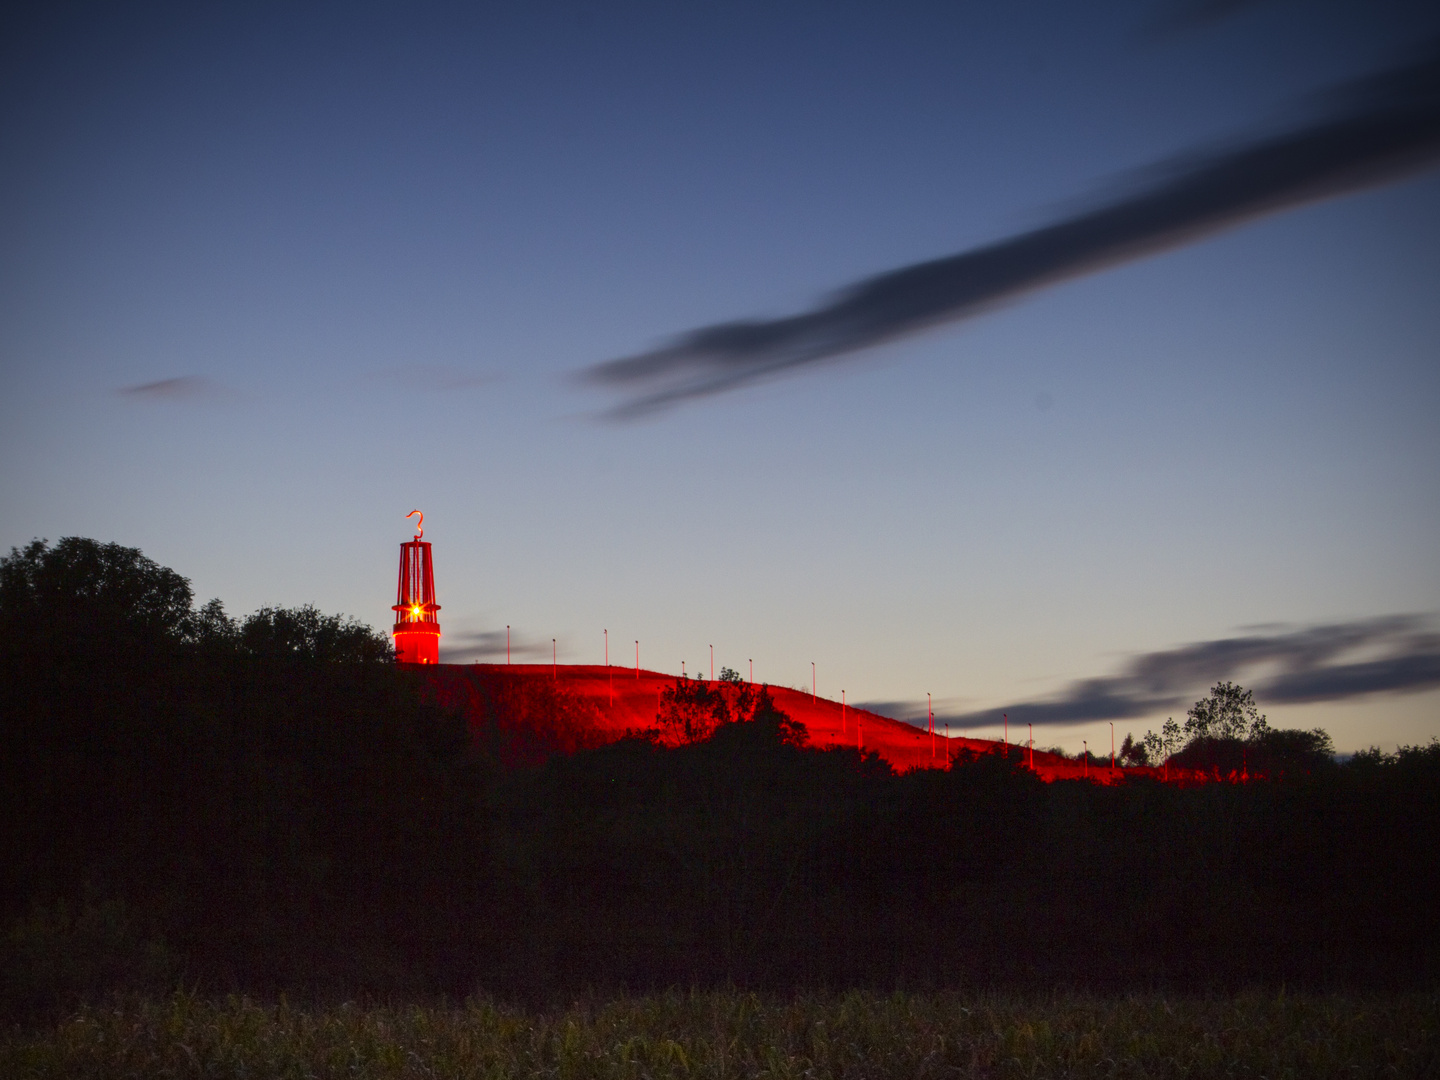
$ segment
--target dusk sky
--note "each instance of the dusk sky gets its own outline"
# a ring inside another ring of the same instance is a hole
[[[927,691],[954,734],[986,735],[1033,720],[1037,745],[1108,750],[1110,727],[1140,736],[1226,678],[1251,686],[1272,725],[1328,728],[1341,751],[1440,736],[1440,8],[1431,2],[772,3],[41,5],[0,31],[0,548],[76,534],[138,547],[235,613],[308,603],[389,629],[398,550],[419,507],[434,550],[444,660],[503,660],[507,623],[520,658],[600,663],[607,628],[613,662],[705,674],[710,662],[807,689],[814,661],[820,693],[923,722]]]

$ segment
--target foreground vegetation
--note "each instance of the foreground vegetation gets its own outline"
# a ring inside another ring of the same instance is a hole
[[[1371,999],[1273,994],[1210,999],[1066,996],[1031,999],[991,995],[867,995],[772,997],[718,991],[577,1004],[556,1011],[527,1011],[481,1000],[455,1007],[299,1007],[234,998],[212,1002],[185,996],[84,1008],[42,1031],[12,1032],[0,1044],[0,1074],[16,1077],[336,1077],[359,1078],[457,1077],[771,1078],[973,1077],[1434,1076],[1440,1069],[1440,996]]]
[[[516,715],[531,715],[530,734],[565,731],[564,700],[519,699],[504,686],[476,682],[471,721],[439,705],[424,674],[396,669],[379,634],[311,610],[265,610],[237,623],[214,604],[195,609],[187,581],[130,549],[73,539],[0,558],[0,620],[25,632],[0,636],[0,1010],[33,1023],[118,991],[349,995],[560,1000],[581,991],[646,993],[678,985],[787,992],[815,986],[926,990],[963,986],[1031,993],[1060,985],[1098,992],[1220,993],[1256,986],[1391,994],[1440,987],[1440,744],[1292,769],[1262,782],[1178,788],[1143,779],[1106,788],[1078,781],[1044,784],[1017,759],[994,755],[903,775],[853,749],[816,751],[760,691],[737,716],[716,717],[710,692],[671,701],[683,745],[643,738],[557,755],[543,738],[514,739]],[[1245,739],[1211,722],[1207,750],[1254,749]]]

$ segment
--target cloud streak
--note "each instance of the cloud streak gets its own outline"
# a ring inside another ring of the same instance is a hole
[[[945,323],[968,318],[1034,290],[1193,241],[1260,216],[1394,180],[1440,161],[1440,43],[1432,43],[1422,60],[1330,92],[1327,115],[1316,122],[1260,140],[1191,157],[1153,170],[1148,185],[1124,198],[983,247],[893,270],[855,283],[809,311],[783,318],[739,320],[698,328],[653,351],[596,364],[580,374],[585,381],[629,395],[608,414],[619,419],[638,417],[676,403],[717,394],[795,369],[817,365]]]
[[[177,403],[203,403],[224,400],[229,396],[224,387],[210,379],[198,376],[179,376],[117,389],[116,393],[129,399]]]
[[[1132,657],[1119,674],[1077,681],[1055,698],[1021,701],[984,710],[937,716],[937,721],[964,728],[1000,724],[1007,713],[1012,725],[1070,726],[1092,722],[1138,718],[1183,708],[1217,681],[1259,676],[1252,686],[1261,705],[1294,704],[1341,700],[1367,695],[1416,692],[1440,686],[1440,635],[1429,618],[1412,615],[1397,615],[1365,620],[1259,632],[1191,644]],[[863,705],[883,714],[906,718],[925,715],[923,704],[881,702]]]

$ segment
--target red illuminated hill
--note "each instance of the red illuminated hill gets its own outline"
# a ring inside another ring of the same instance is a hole
[[[462,710],[473,722],[480,721],[486,700],[501,703],[489,712],[514,735],[539,741],[552,750],[570,750],[617,741],[628,732],[656,730],[662,693],[676,685],[676,677],[658,672],[596,665],[440,665],[410,668],[424,673],[442,704]],[[950,755],[967,749],[980,755],[1001,749],[999,741],[931,735],[916,726],[789,688],[772,686],[767,688],[777,708],[806,729],[809,745],[819,748],[854,747],[877,753],[898,771],[946,766]],[[1104,784],[1118,780],[1121,774],[1154,770],[1116,770],[1091,766],[1037,750],[1033,756],[1035,770],[1047,780],[1088,778]],[[563,709],[564,731],[526,705],[537,693],[557,696],[571,707]]]

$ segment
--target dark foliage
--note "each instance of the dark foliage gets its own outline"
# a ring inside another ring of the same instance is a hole
[[[68,539],[29,547],[0,562],[0,616],[30,628],[0,643],[0,907],[6,922],[3,989],[8,1007],[42,1006],[108,988],[184,982],[218,989],[551,994],[681,984],[976,985],[1212,988],[1252,983],[1432,987],[1440,970],[1440,920],[1432,895],[1440,873],[1440,743],[1333,764],[1320,734],[1271,733],[1243,746],[1287,762],[1263,782],[1179,788],[1145,780],[1108,788],[1080,782],[1042,784],[1016,753],[960,758],[951,769],[897,775],[874,754],[811,748],[765,693],[734,682],[676,685],[677,739],[631,738],[603,747],[562,746],[575,702],[555,688],[497,677],[446,684],[390,665],[382,638],[352,623],[307,610],[269,610],[237,625],[214,603],[194,610],[186,581],[128,549]],[[451,709],[463,692],[471,729]]]
[[[661,694],[657,717],[660,740],[666,745],[677,746],[719,737],[723,740],[754,737],[753,733],[763,731],[783,744],[801,746],[806,740],[805,728],[775,708],[767,687],[756,688],[741,681],[732,669],[723,669],[721,680],[714,682],[681,678]],[[750,726],[731,727],[737,723]]]
[[[82,991],[105,971],[158,972],[150,954],[174,956],[183,971],[224,980],[261,972],[283,982],[353,978],[348,952],[356,939],[367,942],[371,968],[389,965],[397,979],[411,969],[407,943],[458,917],[466,886],[482,874],[479,765],[469,753],[463,722],[422,701],[408,677],[389,664],[386,642],[367,629],[308,610],[260,612],[237,629],[214,604],[192,614],[188,582],[130,549],[69,538],[50,548],[36,543],[0,562],[0,617],[27,630],[0,641],[0,903],[12,928],[6,958],[14,993]],[[79,967],[64,959],[67,926],[112,958]]]
[[[466,671],[463,676],[437,672],[429,675],[423,688],[427,699],[468,716],[472,753],[507,767],[538,766],[558,754],[567,754],[604,745],[600,713],[596,702],[581,696],[549,677],[535,678],[493,669],[486,671]]]
[[[1226,680],[1215,685],[1206,697],[1194,703],[1188,711],[1183,727],[1168,719],[1160,735],[1150,732],[1138,743],[1127,733],[1119,757],[1127,763],[1164,765],[1221,779],[1280,778],[1305,776],[1334,766],[1334,746],[1324,730],[1274,729],[1258,711],[1251,691]]]
[[[1328,734],[1322,730],[1275,729],[1267,728],[1251,738],[1203,737],[1195,738],[1169,759],[1172,765],[1186,769],[1195,769],[1223,777],[1234,775],[1277,778],[1306,775],[1334,767],[1334,749]]]

